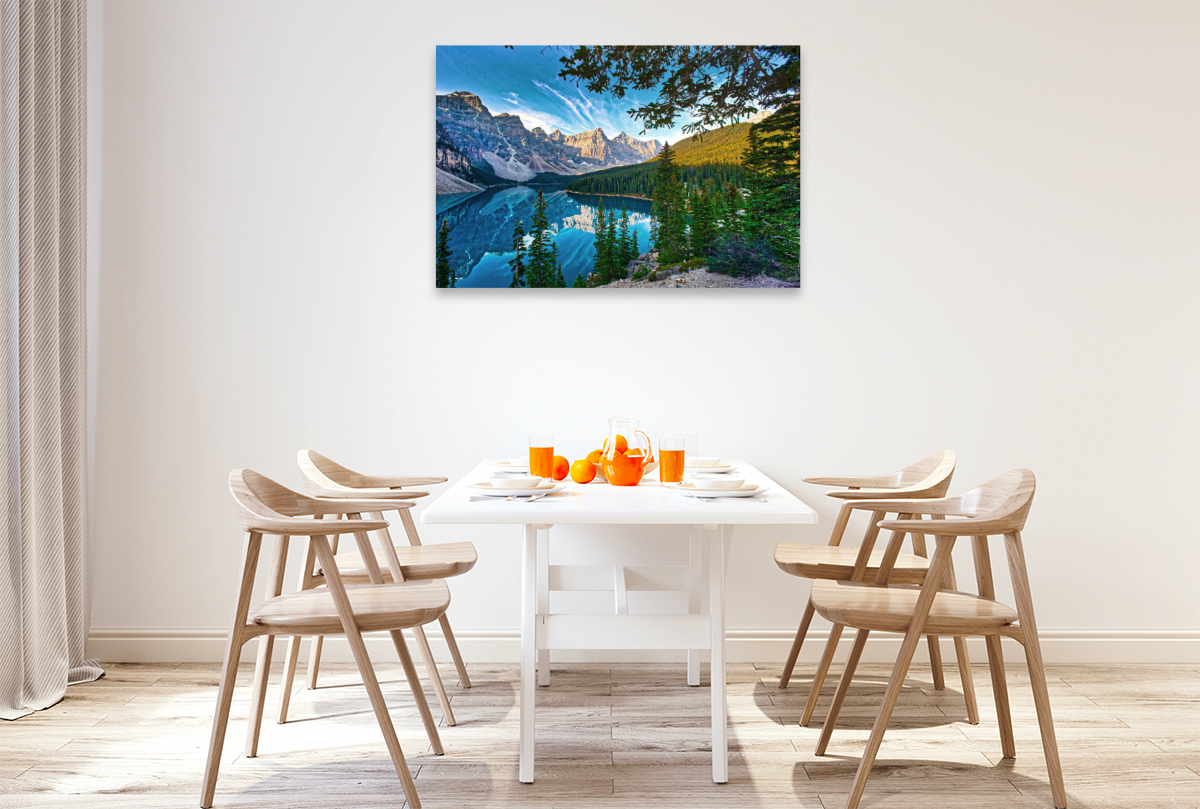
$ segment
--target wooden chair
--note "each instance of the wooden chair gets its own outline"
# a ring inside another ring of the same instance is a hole
[[[382,582],[440,580],[460,575],[472,569],[477,561],[476,550],[472,542],[448,543],[430,546],[422,546],[410,511],[412,498],[426,496],[427,492],[413,490],[401,487],[431,485],[445,482],[447,478],[436,476],[374,476],[357,473],[312,450],[300,450],[298,459],[307,493],[317,498],[373,498],[392,503],[385,510],[396,510],[404,527],[409,545],[394,545],[386,525],[379,533],[387,567],[381,568]],[[453,726],[456,722],[451,705],[423,628],[416,626],[413,633],[447,724]],[[286,722],[299,653],[300,637],[289,639],[279,713],[279,723]],[[335,558],[343,581],[353,584],[371,581],[370,574],[358,552],[338,553],[335,539]],[[438,619],[463,688],[471,688],[470,680],[447,616],[443,615]],[[324,568],[309,552],[298,588],[303,591],[325,584]],[[313,637],[309,657],[307,687],[311,689],[316,687],[323,638]],[[381,509],[370,516],[376,520],[383,520]]]
[[[1024,646],[1055,808],[1066,809],[1066,799],[1021,536],[1035,490],[1035,478],[1029,470],[1014,470],[956,497],[920,501],[880,500],[867,505],[874,510],[932,516],[940,522],[910,519],[884,521],[880,526],[894,532],[883,555],[875,583],[816,581],[811,596],[816,612],[827,619],[859,630],[815,752],[823,756],[867,638],[872,630],[904,633],[904,639],[845,809],[857,807],[920,638],[924,634],[952,634],[985,637],[1004,758],[1016,757],[1000,638],[1011,637]],[[928,531],[935,524],[936,548],[921,586],[893,583],[890,578],[905,533]],[[971,536],[979,595],[940,589],[956,538]],[[996,601],[987,539],[1003,534],[1016,606],[1014,610]]]
[[[867,509],[861,502],[885,496],[894,500],[939,497],[946,495],[956,464],[954,451],[946,450],[933,453],[903,469],[884,475],[805,478],[805,483],[846,488],[826,493],[843,501],[828,546],[793,543],[778,543],[774,557],[777,565],[789,574],[816,580],[859,581],[876,578],[882,554],[870,550],[879,531],[878,524],[887,514],[883,512],[873,513],[862,543],[857,547],[845,547],[840,544],[854,509]],[[913,534],[914,554],[899,554],[894,566],[893,582],[920,584],[928,567],[927,550],[923,535]],[[806,727],[810,722],[840,639],[842,626],[834,624],[812,684],[800,723]],[[963,639],[955,638],[955,647],[969,723],[976,724],[979,720],[967,649]],[[779,687],[786,688],[814,614],[811,598],[807,602],[798,630],[781,675]],[[928,644],[935,689],[941,690],[945,687],[939,639],[931,636]],[[953,566],[948,569],[948,585],[953,587]],[[868,547],[865,555],[859,552]]]
[[[324,516],[371,511],[390,505],[390,500],[321,500],[304,496],[248,469],[230,473],[230,485],[240,522],[249,535],[237,604],[227,643],[202,788],[200,807],[212,807],[241,649],[251,639],[263,637],[252,694],[246,756],[255,757],[261,723],[270,651],[274,635],[345,633],[409,806],[421,806],[362,637],[363,632],[389,630],[410,683],[416,682],[416,671],[399,630],[434,621],[445,612],[451,597],[444,582],[433,581],[410,585],[368,585],[347,589],[337,570],[328,536],[353,533],[366,566],[379,570],[366,533],[387,525],[377,520],[324,520]],[[291,536],[308,536],[317,558],[329,572],[325,589],[281,595],[288,543]],[[268,568],[270,578],[267,600],[251,608],[251,599],[264,535],[274,537]],[[436,727],[419,685],[413,692],[426,726],[436,740]],[[442,753],[439,741],[434,743],[435,752]]]

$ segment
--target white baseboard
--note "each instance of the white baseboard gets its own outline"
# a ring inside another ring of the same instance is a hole
[[[1200,630],[1043,630],[1040,638],[1046,663],[1128,663],[1135,664],[1176,663],[1200,664]],[[93,628],[88,639],[87,657],[112,662],[220,662],[224,654],[226,631],[217,629],[134,628]],[[727,660],[740,663],[782,663],[790,648],[793,631],[774,629],[737,629],[727,632]],[[455,629],[455,637],[467,663],[519,663],[520,639],[516,629]],[[608,651],[562,651],[552,653],[552,660],[567,662],[672,662],[685,660],[684,652]],[[901,636],[876,634],[864,651],[863,662],[893,663]],[[800,664],[816,664],[829,636],[827,630],[811,631],[800,655]],[[393,659],[395,654],[388,636],[381,634],[367,635],[367,645],[372,658],[381,662]],[[324,660],[352,662],[348,646],[342,638],[328,638]],[[430,626],[426,631],[437,659],[448,662],[449,657],[439,629]],[[1004,642],[1005,661],[1023,662],[1023,648],[1015,642]],[[986,662],[985,648],[981,639],[970,639],[969,647],[974,663]],[[838,648],[842,659],[848,652],[853,633],[846,632]],[[257,644],[251,643],[243,649],[243,661],[252,661]],[[952,661],[953,650],[947,639],[943,641],[943,656]],[[302,655],[307,657],[307,642]]]

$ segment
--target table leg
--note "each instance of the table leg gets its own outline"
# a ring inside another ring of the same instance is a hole
[[[549,614],[549,559],[548,530],[539,526],[537,542],[537,614],[539,618]],[[538,685],[543,687],[550,685],[550,653],[549,649],[538,648],[537,653]]]
[[[702,587],[703,531],[702,526],[692,526],[690,530],[689,555],[689,614],[697,615],[701,613]],[[698,686],[700,682],[700,672],[701,650],[688,650],[687,677],[688,686]]]
[[[525,524],[522,569],[521,630],[520,720],[519,743],[519,781],[523,783],[534,782],[535,700],[537,629],[537,574],[538,526]]]
[[[711,627],[711,649],[710,682],[712,706],[712,730],[713,780],[717,783],[726,783],[728,779],[727,701],[725,661],[725,579],[726,553],[732,531],[732,526],[705,526],[711,529],[709,561],[710,575],[710,594],[709,607]]]

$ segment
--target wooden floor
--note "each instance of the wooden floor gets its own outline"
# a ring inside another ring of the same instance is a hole
[[[443,669],[460,725],[441,729],[447,755],[432,756],[397,666],[379,663],[378,670],[425,807],[773,807],[837,809],[843,805],[888,673],[887,667],[863,666],[827,756],[812,755],[827,697],[810,728],[797,725],[813,666],[799,669],[789,690],[776,688],[779,665],[729,665],[730,781],[722,786],[711,782],[709,690],[686,687],[684,665],[555,665],[550,688],[538,690],[537,782],[526,786],[517,782],[517,667],[472,665],[473,689],[457,688],[452,667]],[[0,807],[144,808],[195,807],[216,692],[216,665],[107,664],[105,679],[69,688],[66,700],[45,711],[0,726]],[[1200,808],[1200,666],[1050,666],[1050,690],[1070,805],[1078,809]],[[1019,757],[1002,760],[986,667],[975,667],[983,723],[968,726],[955,673],[947,672],[948,690],[935,693],[927,669],[913,669],[864,797],[862,807],[1020,809],[1052,806],[1027,678],[1019,667],[1009,667]],[[291,723],[266,722],[258,758],[242,757],[249,669],[242,671],[216,796],[216,807],[352,807],[399,809],[406,804],[353,666],[329,665],[317,691],[297,690]],[[268,698],[269,716],[279,697],[274,688]]]

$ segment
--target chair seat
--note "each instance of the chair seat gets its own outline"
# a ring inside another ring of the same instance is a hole
[[[444,613],[450,602],[450,593],[445,581],[358,586],[346,588],[354,613],[357,626],[361,632],[406,628],[434,621]],[[252,623],[269,628],[272,634],[339,634],[344,631],[331,593],[326,587],[284,595],[267,600],[251,609],[248,618]]]
[[[420,581],[455,577],[472,569],[477,561],[477,552],[472,542],[457,542],[431,545],[399,545],[395,547],[405,581]],[[347,584],[369,583],[369,575],[359,552],[340,553],[335,556],[341,576]],[[385,582],[393,581],[383,552],[376,550],[375,554]],[[323,575],[318,565],[316,575]]]
[[[832,622],[856,628],[903,633],[908,629],[922,588],[911,585],[883,585],[838,581],[818,581],[813,584],[811,599],[816,612]],[[936,595],[931,612],[924,628],[925,634],[952,636],[1001,634],[1004,629],[1018,620],[1016,611],[1000,603],[964,592],[941,590]]]
[[[810,579],[844,581],[850,580],[859,549],[852,547],[790,543],[778,543],[774,555],[777,565],[789,574]],[[900,554],[889,581],[904,584],[917,584],[923,582],[929,561],[913,554]],[[884,550],[875,550],[870,554],[866,580],[873,581],[883,557]]]

